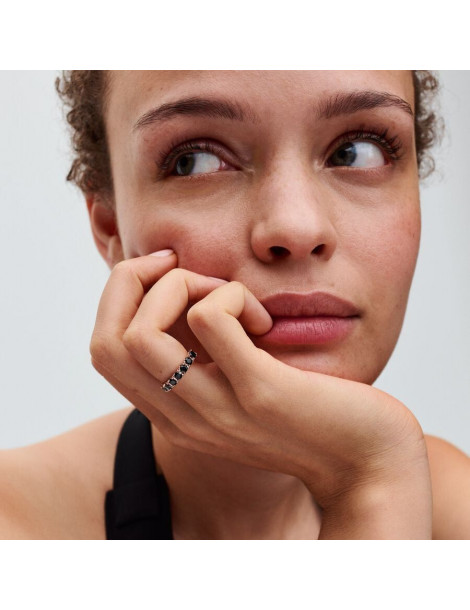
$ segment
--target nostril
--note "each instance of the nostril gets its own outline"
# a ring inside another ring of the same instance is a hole
[[[273,255],[277,258],[284,258],[288,256],[290,251],[286,248],[278,246],[272,246],[274,247],[270,247],[270,250]]]
[[[318,255],[322,254],[323,250],[324,250],[325,246],[324,244],[320,244],[312,250],[313,255],[314,254],[318,254]]]

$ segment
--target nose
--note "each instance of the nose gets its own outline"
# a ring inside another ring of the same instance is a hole
[[[266,178],[255,194],[255,199],[252,203],[253,217],[251,231],[251,247],[257,258],[266,263],[271,263],[281,259],[299,260],[311,257],[325,261],[331,257],[337,245],[337,235],[334,223],[330,196],[313,177],[311,171],[294,172],[290,171],[288,178],[284,172],[284,179],[279,174],[276,179]]]

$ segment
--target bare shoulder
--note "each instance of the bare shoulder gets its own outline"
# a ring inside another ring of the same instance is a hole
[[[106,415],[46,441],[18,449],[0,451],[0,539],[97,539],[105,537],[104,512],[104,502],[106,491],[112,487],[114,458],[118,436],[125,419],[133,408],[129,407]]]
[[[426,436],[427,447],[430,466],[433,490],[433,539],[470,539],[470,459],[464,452],[445,440],[432,436]]]

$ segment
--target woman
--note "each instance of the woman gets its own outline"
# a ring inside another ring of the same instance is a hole
[[[4,537],[51,538],[260,538],[283,539],[350,538],[470,538],[470,468],[467,456],[438,438],[426,438],[408,407],[372,386],[394,349],[402,324],[419,246],[420,227],[418,166],[423,162],[430,131],[421,108],[430,78],[409,72],[111,72],[76,72],[65,76],[59,90],[73,106],[69,118],[78,155],[69,175],[85,192],[94,240],[112,272],[101,299],[91,345],[93,366],[135,407],[105,417],[52,440],[5,456],[1,468],[12,483],[4,492],[1,526]]]

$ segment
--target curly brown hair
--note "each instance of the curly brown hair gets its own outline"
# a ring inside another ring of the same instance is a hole
[[[71,167],[67,175],[67,180],[73,182],[85,193],[95,192],[112,197],[113,190],[112,175],[104,120],[109,82],[105,71],[93,70],[71,70],[62,72],[62,76],[57,78],[55,82],[56,89],[66,108],[66,118],[71,131],[71,139],[74,157]],[[440,138],[443,126],[442,119],[437,116],[434,107],[439,87],[439,82],[436,74],[430,71],[412,71],[415,99],[415,134],[417,158],[420,178],[428,177],[435,169],[435,162],[429,151]]]

